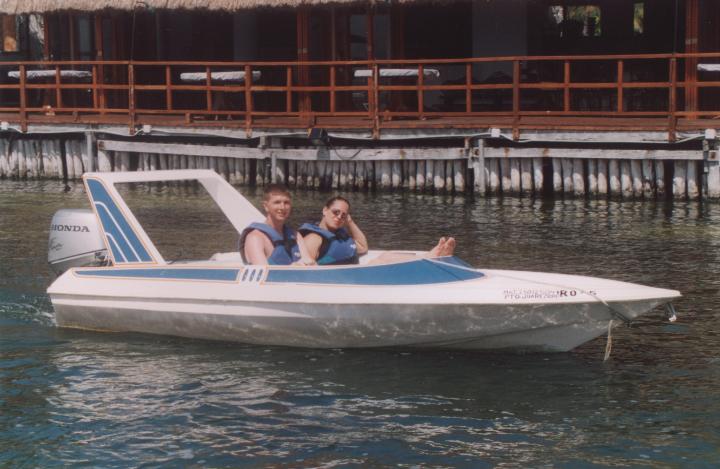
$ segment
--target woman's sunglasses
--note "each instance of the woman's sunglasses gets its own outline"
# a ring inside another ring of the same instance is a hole
[[[347,212],[344,212],[338,209],[331,209],[331,212],[333,215],[341,220],[345,220],[347,218],[348,214]]]

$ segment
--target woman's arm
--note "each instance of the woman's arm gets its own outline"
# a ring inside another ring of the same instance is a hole
[[[302,265],[315,265],[317,257],[319,250],[319,244],[314,250],[314,254],[309,248],[311,243],[306,240],[300,233],[296,233],[296,238],[301,256],[301,259],[298,263]],[[314,236],[320,237],[316,235],[312,234],[307,237]]]
[[[368,243],[366,237],[355,222],[354,222],[348,213],[347,222],[347,228],[350,235],[355,242],[357,249],[357,254],[362,255],[368,252]]]

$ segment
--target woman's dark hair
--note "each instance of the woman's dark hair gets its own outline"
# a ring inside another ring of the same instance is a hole
[[[325,207],[329,209],[336,201],[341,201],[347,204],[349,209],[350,208],[350,204],[348,200],[341,196],[334,196],[332,197],[326,201],[325,206]]]

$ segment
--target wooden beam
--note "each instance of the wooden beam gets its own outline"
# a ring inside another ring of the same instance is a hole
[[[51,60],[50,53],[50,40],[51,42],[49,23],[52,14],[45,13],[42,15],[43,21],[43,32],[44,36],[43,47],[43,56],[44,60]]]
[[[219,157],[229,158],[256,159],[275,158],[281,160],[309,161],[320,159],[332,161],[376,161],[399,160],[459,160],[468,158],[467,149],[462,147],[436,148],[412,148],[334,149],[329,152],[315,148],[291,149],[271,148],[237,147],[213,145],[176,144],[105,140],[98,140],[98,149],[104,151],[113,151]],[[490,147],[480,144],[472,153],[471,157],[484,159],[491,158],[540,158],[626,160],[703,160],[702,150],[663,150],[585,149],[561,148],[526,148]]]
[[[96,60],[100,61],[104,61],[104,52],[103,29],[102,25],[103,19],[102,13],[96,12],[94,15],[94,34],[95,52]],[[105,94],[105,90],[94,88],[93,91],[94,100],[100,109],[104,109],[106,105]],[[104,84],[104,65],[98,65],[94,67],[94,76],[95,84]]]
[[[699,150],[666,150],[660,149],[652,150],[606,149],[549,148],[524,148],[490,147],[485,146],[484,151],[484,158],[535,158],[542,157],[568,159],[595,159],[610,160],[614,159],[625,160],[703,160],[703,152]]]
[[[686,34],[685,41],[685,53],[698,53],[698,37],[699,27],[698,0],[686,0],[686,21],[685,30]],[[697,69],[698,60],[695,58],[687,58],[685,64],[685,111],[694,111],[698,110]]]
[[[373,161],[396,160],[444,160],[467,159],[466,148],[431,149],[427,148],[409,148],[399,149],[395,148],[373,149],[335,149],[329,152],[315,148],[293,149],[237,147],[210,145],[176,144],[105,140],[98,140],[98,149],[102,151],[113,151],[219,157],[229,158],[256,159],[274,158],[284,160],[314,160],[321,159],[333,161]],[[318,155],[325,156],[318,159]]]

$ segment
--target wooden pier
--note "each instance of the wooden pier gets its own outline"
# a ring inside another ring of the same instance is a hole
[[[262,185],[272,182],[281,182],[298,189],[347,191],[370,190],[488,195],[594,197],[608,197],[628,199],[649,199],[671,197],[678,199],[720,198],[720,166],[714,138],[703,139],[684,149],[606,149],[544,145],[505,145],[499,138],[465,138],[462,146],[450,147],[335,146],[328,144],[289,146],[296,141],[273,137],[262,138],[259,145],[218,143],[212,144],[133,141],[106,138],[96,139],[94,134],[88,132],[80,135],[42,136],[25,135],[12,138],[0,138],[0,178],[77,180],[86,171],[148,171],[170,169],[213,169],[236,185]],[[711,132],[704,137],[715,137]]]

